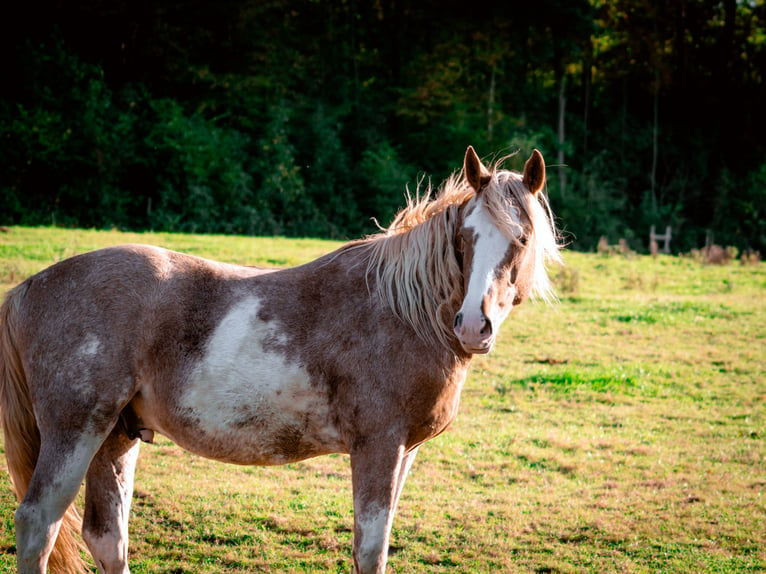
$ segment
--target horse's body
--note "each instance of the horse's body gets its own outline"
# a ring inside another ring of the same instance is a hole
[[[16,514],[18,572],[43,574],[49,561],[53,572],[76,572],[81,566],[69,529],[76,522],[71,505],[85,477],[86,489],[83,535],[101,573],[127,573],[127,526],[139,437],[148,441],[157,431],[188,450],[213,459],[240,464],[277,465],[329,453],[350,453],[355,517],[353,561],[357,572],[384,572],[391,524],[404,479],[420,444],[442,432],[456,416],[460,394],[472,353],[490,351],[500,321],[531,292],[546,293],[543,258],[557,256],[552,224],[536,199],[545,174],[541,156],[535,151],[522,176],[505,172],[489,174],[469,147],[462,182],[455,179],[437,199],[412,202],[387,232],[346,246],[307,265],[276,271],[221,264],[153,247],[133,245],[104,249],[67,259],[28,279],[9,293],[0,316],[0,400],[8,464],[20,504]]]

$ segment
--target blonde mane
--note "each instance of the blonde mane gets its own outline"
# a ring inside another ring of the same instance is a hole
[[[493,182],[497,180],[499,193],[486,194],[485,201],[490,205],[490,213],[501,231],[512,230],[519,227],[510,217],[511,209],[520,209],[523,219],[528,222],[530,228],[521,230],[526,236],[526,242],[519,257],[529,262],[529,293],[532,298],[539,298],[549,303],[555,301],[556,297],[547,270],[548,264],[552,262],[562,264],[558,236],[553,215],[546,195],[541,192],[536,195],[532,194],[523,182],[521,174],[505,170],[496,170],[493,175]]]
[[[477,195],[461,171],[450,176],[435,195],[430,183],[422,194],[418,186],[414,197],[407,193],[407,205],[397,214],[389,227],[370,237],[363,243],[369,250],[368,277],[374,280],[374,289],[382,301],[429,343],[437,342],[447,348],[451,347],[453,312],[459,307],[464,295],[463,276],[455,245],[459,222],[459,210]],[[521,264],[528,265],[528,286],[531,295],[550,302],[554,297],[545,265],[549,261],[561,261],[553,218],[546,199],[539,196],[540,202],[523,184],[521,175],[515,172],[500,170],[496,164],[492,169],[492,180],[482,190],[481,196],[494,222],[506,237],[518,245]],[[528,230],[518,223],[512,214],[515,209],[522,222],[528,222]],[[522,234],[527,236],[525,243],[518,240]]]

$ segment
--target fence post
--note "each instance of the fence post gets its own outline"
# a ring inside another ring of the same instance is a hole
[[[670,246],[669,248],[671,237],[671,226],[668,225],[666,228],[665,239],[664,251],[666,254],[670,254]]]
[[[653,224],[650,229],[650,251],[654,254],[657,247],[657,242],[664,241],[663,250],[662,248],[663,253],[670,254],[670,241],[672,236],[671,227],[669,225],[666,227],[665,234],[657,234],[655,230],[655,226]]]

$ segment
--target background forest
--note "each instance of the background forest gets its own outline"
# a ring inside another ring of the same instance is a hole
[[[16,17],[5,16],[0,41],[4,75],[0,95],[0,223],[302,236],[349,237],[374,230],[373,216],[384,225],[424,174],[436,184],[459,166],[468,143],[489,160],[520,150],[507,164],[519,170],[533,147],[541,149],[549,166],[548,193],[572,248],[594,249],[601,235],[646,251],[649,225],[673,225],[675,252],[702,246],[709,232],[717,244],[766,249],[766,6],[762,0],[537,0],[533,2],[459,2],[439,0],[232,0],[80,1],[42,0],[15,4]]]

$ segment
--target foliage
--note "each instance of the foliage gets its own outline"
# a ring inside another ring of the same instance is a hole
[[[420,180],[413,186],[409,185],[413,180],[414,169],[404,164],[400,158],[398,152],[389,142],[384,140],[364,152],[359,166],[361,171],[371,178],[365,183],[371,190],[367,200],[372,202],[371,208],[374,213],[380,214],[380,225],[384,225],[390,222],[395,214],[403,205],[405,201],[405,187],[412,194],[418,193],[418,186],[421,185]]]
[[[156,120],[145,140],[145,145],[151,149],[152,164],[161,175],[157,182],[157,206],[147,208],[151,228],[197,232],[221,231],[242,233],[255,231],[254,226],[258,214],[254,206],[251,177],[244,168],[247,156],[243,148],[248,138],[233,130],[217,127],[214,122],[197,115],[186,115],[180,105],[172,100],[157,100],[148,102]]]
[[[615,241],[620,238],[632,237],[632,232],[620,215],[624,212],[626,199],[622,192],[625,181],[618,172],[610,170],[611,155],[605,150],[591,158],[581,171],[573,172],[568,179],[568,193],[562,194],[559,186],[552,186],[551,199],[552,203],[557,206],[556,214],[563,223],[565,236],[571,241],[572,248],[588,250],[597,244],[600,237],[605,236]]]
[[[634,249],[646,251],[649,226],[673,226],[672,248],[680,253],[703,245],[710,232],[718,243],[745,249],[766,250],[765,110],[766,6],[763,1],[544,0],[536,3],[482,3],[468,12],[461,3],[411,0],[371,3],[300,0],[222,0],[211,5],[163,0],[150,5],[44,2],[21,6],[13,26],[0,40],[7,63],[0,101],[0,223],[50,224],[145,229],[345,237],[374,230],[373,219],[385,223],[423,173],[437,183],[457,168],[468,143],[491,159],[521,150],[509,163],[518,169],[533,147],[541,149],[549,166],[549,192],[574,249],[594,250],[600,237],[625,238]],[[563,132],[559,131],[559,110],[563,110]]]

